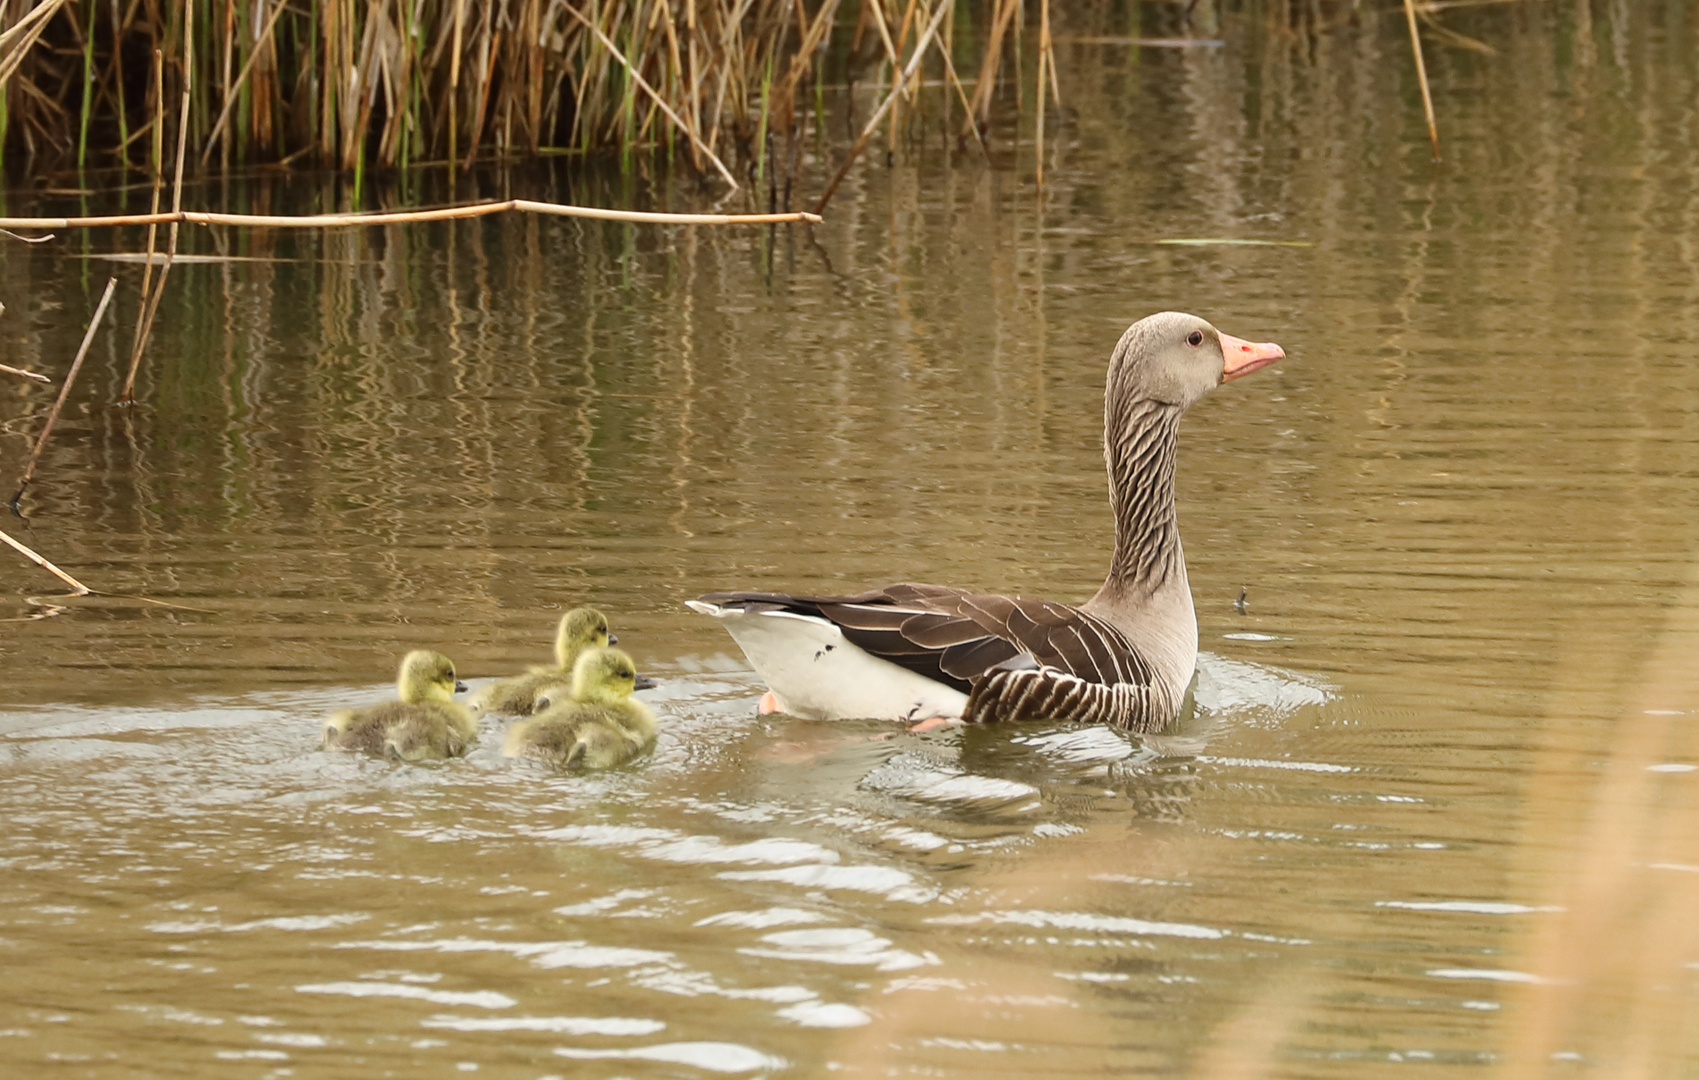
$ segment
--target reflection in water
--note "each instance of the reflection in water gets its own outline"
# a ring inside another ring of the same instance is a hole
[[[143,408],[111,411],[129,342],[103,333],[33,485],[20,537],[109,595],[67,600],[22,563],[5,576],[10,607],[0,643],[13,704],[0,718],[0,937],[23,982],[1,995],[0,1069],[215,1076],[311,1068],[343,1077],[473,1066],[564,1075],[825,1073],[1331,1075],[1472,1065],[1538,1074],[1553,1057],[1602,1076],[1691,1072],[1697,872],[1693,578],[1699,298],[1689,21],[1654,5],[1501,5],[1442,17],[1500,52],[1432,51],[1446,163],[1432,168],[1405,69],[1401,11],[1326,31],[1199,6],[1224,48],[1175,51],[1070,43],[1042,198],[1028,184],[1031,144],[945,169],[925,129],[888,170],[858,170],[813,238],[516,219],[322,235],[186,232],[190,249],[265,260],[180,266],[155,333]],[[1169,306],[1283,341],[1289,362],[1211,396],[1184,423],[1178,487],[1205,656],[1185,722],[1148,741],[1057,726],[932,732],[754,717],[755,683],[714,626],[678,603],[716,584],[832,592],[905,577],[1082,598],[1100,581],[1109,543],[1100,442],[1103,363],[1128,321]],[[471,677],[507,674],[576,603],[604,608],[647,673],[663,728],[652,759],[602,776],[561,778],[502,760],[496,723],[466,760],[412,770],[312,750],[325,711],[381,690],[405,648],[441,648]],[[91,233],[36,247],[3,246],[6,362],[61,374],[107,271],[84,257],[139,239]],[[261,177],[196,188],[191,199],[261,212],[336,204],[335,185]],[[482,179],[543,197],[620,202],[623,189],[566,169]],[[0,460],[20,461],[47,398],[0,382]],[[631,187],[660,203],[686,200],[659,165]],[[1157,244],[1209,237],[1310,242],[1311,247]],[[136,268],[120,266],[119,311],[135,310]]]

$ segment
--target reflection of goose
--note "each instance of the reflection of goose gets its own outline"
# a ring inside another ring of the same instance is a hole
[[[535,698],[540,692],[557,687],[564,689],[571,684],[574,661],[587,649],[606,647],[618,641],[610,632],[608,620],[598,609],[580,606],[566,613],[560,620],[555,641],[555,666],[532,666],[526,674],[502,680],[482,689],[470,703],[476,711],[522,715],[530,715],[535,709]]]
[[[606,648],[587,651],[575,663],[570,697],[553,704],[539,700],[539,713],[512,726],[503,749],[506,756],[534,758],[561,770],[573,767],[606,768],[621,764],[651,746],[656,736],[655,717],[645,704],[631,697],[638,678],[632,657],[618,649]]]
[[[408,762],[463,755],[477,736],[476,716],[465,706],[453,700],[453,693],[466,687],[458,682],[452,661],[439,652],[418,650],[406,654],[397,679],[398,700],[362,709],[338,711],[327,719],[323,732],[323,748],[377,754]]]
[[[955,717],[980,722],[1039,716],[1106,724],[1141,732],[1157,730],[1174,718],[1194,670],[1198,630],[1174,508],[1173,481],[1178,424],[1186,408],[1217,385],[1272,363],[1285,353],[1273,343],[1255,344],[1226,335],[1196,316],[1164,311],[1128,328],[1111,357],[1105,396],[1105,445],[1116,541],[1107,579],[1094,597],[1078,607],[1047,601],[976,593],[945,586],[902,583],[851,596],[807,597],[755,592],[709,593],[689,605],[721,620],[770,687],[761,707],[811,718],[875,717],[914,720]]]

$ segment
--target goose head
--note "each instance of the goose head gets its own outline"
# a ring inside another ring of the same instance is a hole
[[[467,689],[457,678],[453,662],[442,653],[426,650],[415,650],[407,654],[401,665],[397,682],[398,697],[403,703],[416,704],[427,702],[450,702],[455,693]]]
[[[1182,410],[1225,381],[1235,379],[1281,359],[1286,354],[1275,343],[1253,343],[1219,331],[1206,320],[1190,314],[1169,311],[1151,315],[1133,324],[1122,336],[1112,356],[1108,380],[1108,401],[1129,404],[1148,402],[1175,407]]]
[[[557,631],[555,651],[559,667],[563,670],[568,670],[578,655],[586,649],[595,648],[605,648],[617,642],[617,638],[610,633],[608,620],[602,612],[592,607],[579,607],[568,612],[561,618]]]
[[[572,698],[578,702],[610,704],[619,702],[630,696],[636,686],[638,677],[633,659],[624,651],[614,648],[596,648],[583,653],[574,664],[573,675]]]

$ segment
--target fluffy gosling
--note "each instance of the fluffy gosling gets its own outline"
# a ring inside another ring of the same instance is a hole
[[[409,763],[463,755],[477,737],[476,714],[452,698],[455,691],[467,689],[458,681],[452,661],[441,653],[416,649],[403,658],[397,681],[397,701],[332,714],[325,722],[322,745],[325,750],[363,752]]]
[[[607,618],[596,608],[580,607],[568,612],[560,618],[555,641],[556,666],[533,665],[525,674],[502,680],[480,690],[470,703],[475,711],[527,716],[536,711],[535,700],[539,693],[552,688],[569,689],[576,660],[586,649],[605,648],[617,642],[617,637],[611,634]]]
[[[560,770],[572,768],[604,769],[620,765],[652,746],[656,736],[655,716],[645,704],[631,697],[638,679],[633,659],[621,650],[606,648],[587,651],[575,662],[570,698],[553,703],[534,716],[516,724],[509,730],[504,747],[506,756],[532,758]]]

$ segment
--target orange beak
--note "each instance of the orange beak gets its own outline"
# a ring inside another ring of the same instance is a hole
[[[1283,349],[1275,343],[1252,343],[1221,332],[1219,338],[1224,357],[1223,382],[1232,380],[1271,364],[1285,356]]]

